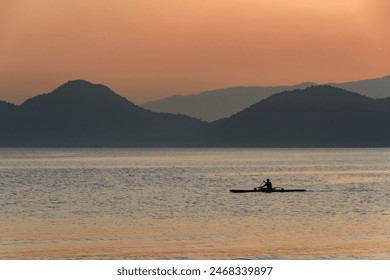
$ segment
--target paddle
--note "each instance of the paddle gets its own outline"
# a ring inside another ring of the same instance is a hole
[[[254,190],[258,190],[264,187],[266,185],[261,185],[263,186],[255,187]],[[263,181],[264,184],[267,182]]]

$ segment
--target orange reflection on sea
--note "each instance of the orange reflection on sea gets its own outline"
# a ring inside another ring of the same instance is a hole
[[[354,258],[385,259],[390,258],[390,232],[388,215],[368,216],[362,225],[353,219],[345,220],[341,217],[335,216],[330,220],[319,217],[308,220],[286,219],[275,220],[273,224],[264,224],[260,218],[244,218],[239,221],[223,218],[216,220],[191,220],[183,219],[161,220],[150,219],[136,220],[120,217],[101,217],[90,219],[56,221],[40,219],[17,218],[11,223],[3,223],[0,232],[0,259],[226,259],[244,258],[251,259],[272,259],[276,258],[297,259],[349,259]]]

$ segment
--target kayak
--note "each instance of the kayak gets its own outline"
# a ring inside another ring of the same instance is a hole
[[[302,192],[307,191],[304,189],[272,189],[274,190],[263,189],[253,190],[255,189],[249,190],[245,190],[231,189],[230,192],[237,193],[257,192],[263,192],[267,193],[278,192]]]

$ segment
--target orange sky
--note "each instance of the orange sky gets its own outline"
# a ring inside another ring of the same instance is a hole
[[[183,94],[196,93],[209,89],[241,85],[277,85],[298,83],[307,81],[322,82],[337,82],[379,77],[390,74],[390,20],[388,14],[390,4],[387,0],[165,0],[0,0],[0,100],[19,103],[34,95],[50,91],[68,80],[82,79],[105,84],[118,93],[137,103],[179,93]]]

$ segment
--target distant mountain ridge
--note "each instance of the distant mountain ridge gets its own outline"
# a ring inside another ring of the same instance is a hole
[[[18,106],[5,102],[0,102],[0,147],[390,147],[390,98],[375,99],[331,86],[314,86],[277,93],[231,116],[209,123],[183,115],[163,113],[154,113],[138,106],[117,94],[105,86],[78,80],[68,82],[49,93],[36,96]]]
[[[228,117],[276,93],[296,89],[303,89],[317,84],[310,82],[291,86],[269,87],[260,87],[256,86],[250,87],[237,87],[208,91],[193,95],[177,95],[158,100],[145,103],[140,105],[155,112],[161,112],[180,113],[207,121],[214,121],[218,119]],[[330,85],[365,95],[372,98],[384,98],[390,96],[390,75],[385,77],[344,83],[327,83]]]
[[[263,87],[256,87],[244,86],[206,91],[196,95],[175,95],[159,100],[148,102],[140,106],[156,112],[166,112],[183,114],[197,118],[206,121],[212,121],[226,117],[276,93],[288,90],[297,89],[302,89],[315,84],[313,83],[304,83],[293,86]]]
[[[363,80],[350,82],[338,83],[327,83],[329,85],[347,90],[361,94],[373,98],[385,98],[390,97],[390,75],[379,78],[369,79]]]

